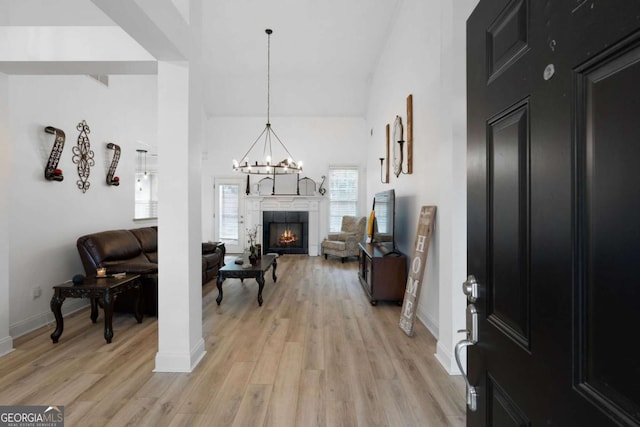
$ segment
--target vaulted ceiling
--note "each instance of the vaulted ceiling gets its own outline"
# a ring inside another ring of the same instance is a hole
[[[364,116],[370,81],[394,22],[400,0],[202,0],[202,68],[206,111],[208,115],[257,116],[265,114],[267,102],[267,37],[264,31],[268,27],[274,30],[271,40],[271,115],[312,116]],[[132,3],[148,10],[154,7],[154,0],[55,0],[0,0],[0,26],[64,26],[75,27],[98,26],[109,27],[118,25],[149,50],[149,41],[143,42],[142,38],[161,38],[153,34],[139,32],[139,25],[121,25]],[[172,5],[174,16],[189,16],[188,0],[163,0]]]

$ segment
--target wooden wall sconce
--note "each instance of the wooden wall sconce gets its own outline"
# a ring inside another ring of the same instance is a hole
[[[64,177],[61,169],[58,168],[58,164],[62,154],[65,142],[65,133],[61,130],[51,126],[45,127],[45,132],[51,134],[55,135],[54,143],[44,172],[45,179],[53,181],[63,181]]]
[[[407,170],[406,174],[412,174],[413,170],[413,101],[412,94],[409,94],[406,101],[407,115]]]
[[[114,175],[120,158],[121,152],[120,146],[116,144],[112,143],[107,143],[107,149],[114,150],[113,156],[107,175],[106,179],[107,185],[114,186],[119,186],[120,182],[119,181],[119,177]]]
[[[396,116],[394,124],[393,134],[394,144],[394,157],[393,161],[394,165],[394,172],[397,177],[401,174],[412,174],[413,170],[413,108],[412,95],[407,96],[407,141],[404,140],[404,129],[401,116]],[[406,172],[404,166],[404,149],[406,143],[407,161]]]
[[[380,158],[381,177],[381,181],[384,185],[389,183],[389,167],[390,145],[390,126],[388,123],[386,126],[386,153],[384,158]],[[384,176],[383,175],[383,166],[385,163],[386,160],[386,166]]]
[[[79,178],[76,183],[79,189],[84,193],[90,188],[90,182],[88,181],[90,173],[90,168],[95,165],[94,157],[94,153],[91,149],[88,135],[90,132],[90,128],[84,120],[77,125],[76,129],[80,132],[78,137],[77,144],[72,150],[73,153],[72,162],[77,165],[77,170]]]

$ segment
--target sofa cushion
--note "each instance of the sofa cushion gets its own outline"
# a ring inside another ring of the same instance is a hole
[[[221,255],[219,251],[218,252],[205,254],[202,255],[203,268],[211,268],[216,267],[220,265],[220,259]]]
[[[158,265],[154,263],[149,262],[144,259],[138,259],[129,260],[109,261],[102,264],[107,268],[107,273],[111,274],[123,272],[136,274],[157,273],[158,269]]]
[[[327,240],[332,241],[338,241],[345,242],[350,239],[353,239],[357,237],[357,233],[353,232],[341,232],[337,233],[329,233],[327,239]]]
[[[215,252],[218,246],[218,242],[203,242],[202,245],[202,254],[210,254]]]
[[[141,246],[143,252],[150,262],[158,263],[157,244],[158,237],[157,234],[157,228],[153,227],[142,227],[144,228],[131,229],[130,231],[136,238],[139,242]]]
[[[142,254],[142,249],[140,244],[133,234],[126,230],[112,230],[95,233],[80,237],[77,241],[77,247],[81,254],[84,251],[92,258],[96,265],[99,265],[109,261],[136,258]]]
[[[326,240],[322,242],[322,247],[325,249],[329,249],[335,251],[345,251],[346,249],[346,242],[340,241],[334,241]]]
[[[144,253],[151,252],[157,252],[157,242],[158,238],[156,229],[151,227],[144,227],[130,230],[140,243],[140,244]]]

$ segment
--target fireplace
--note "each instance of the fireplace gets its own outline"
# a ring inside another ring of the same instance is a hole
[[[308,254],[308,242],[309,214],[305,211],[263,211],[263,253],[293,254]]]
[[[302,232],[306,245],[302,251],[294,251],[290,248],[286,251],[282,248],[275,248],[275,252],[285,253],[301,252],[310,256],[320,256],[320,217],[321,207],[325,198],[321,196],[308,196],[286,195],[264,196],[251,195],[246,197],[246,213],[245,222],[249,227],[257,226],[260,231],[257,242],[262,245],[263,253],[267,252],[269,247],[268,243],[270,235],[266,233],[267,223],[273,218],[272,213],[307,213],[306,226]],[[268,213],[266,219],[264,213]]]

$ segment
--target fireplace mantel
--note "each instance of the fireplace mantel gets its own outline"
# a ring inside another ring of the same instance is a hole
[[[320,237],[319,228],[320,208],[324,197],[320,196],[301,196],[293,195],[255,196],[251,195],[246,197],[247,226],[252,227],[258,224],[259,228],[258,237],[262,245],[262,231],[263,211],[305,211],[309,212],[308,246],[308,252],[310,256],[318,256],[320,253]]]

